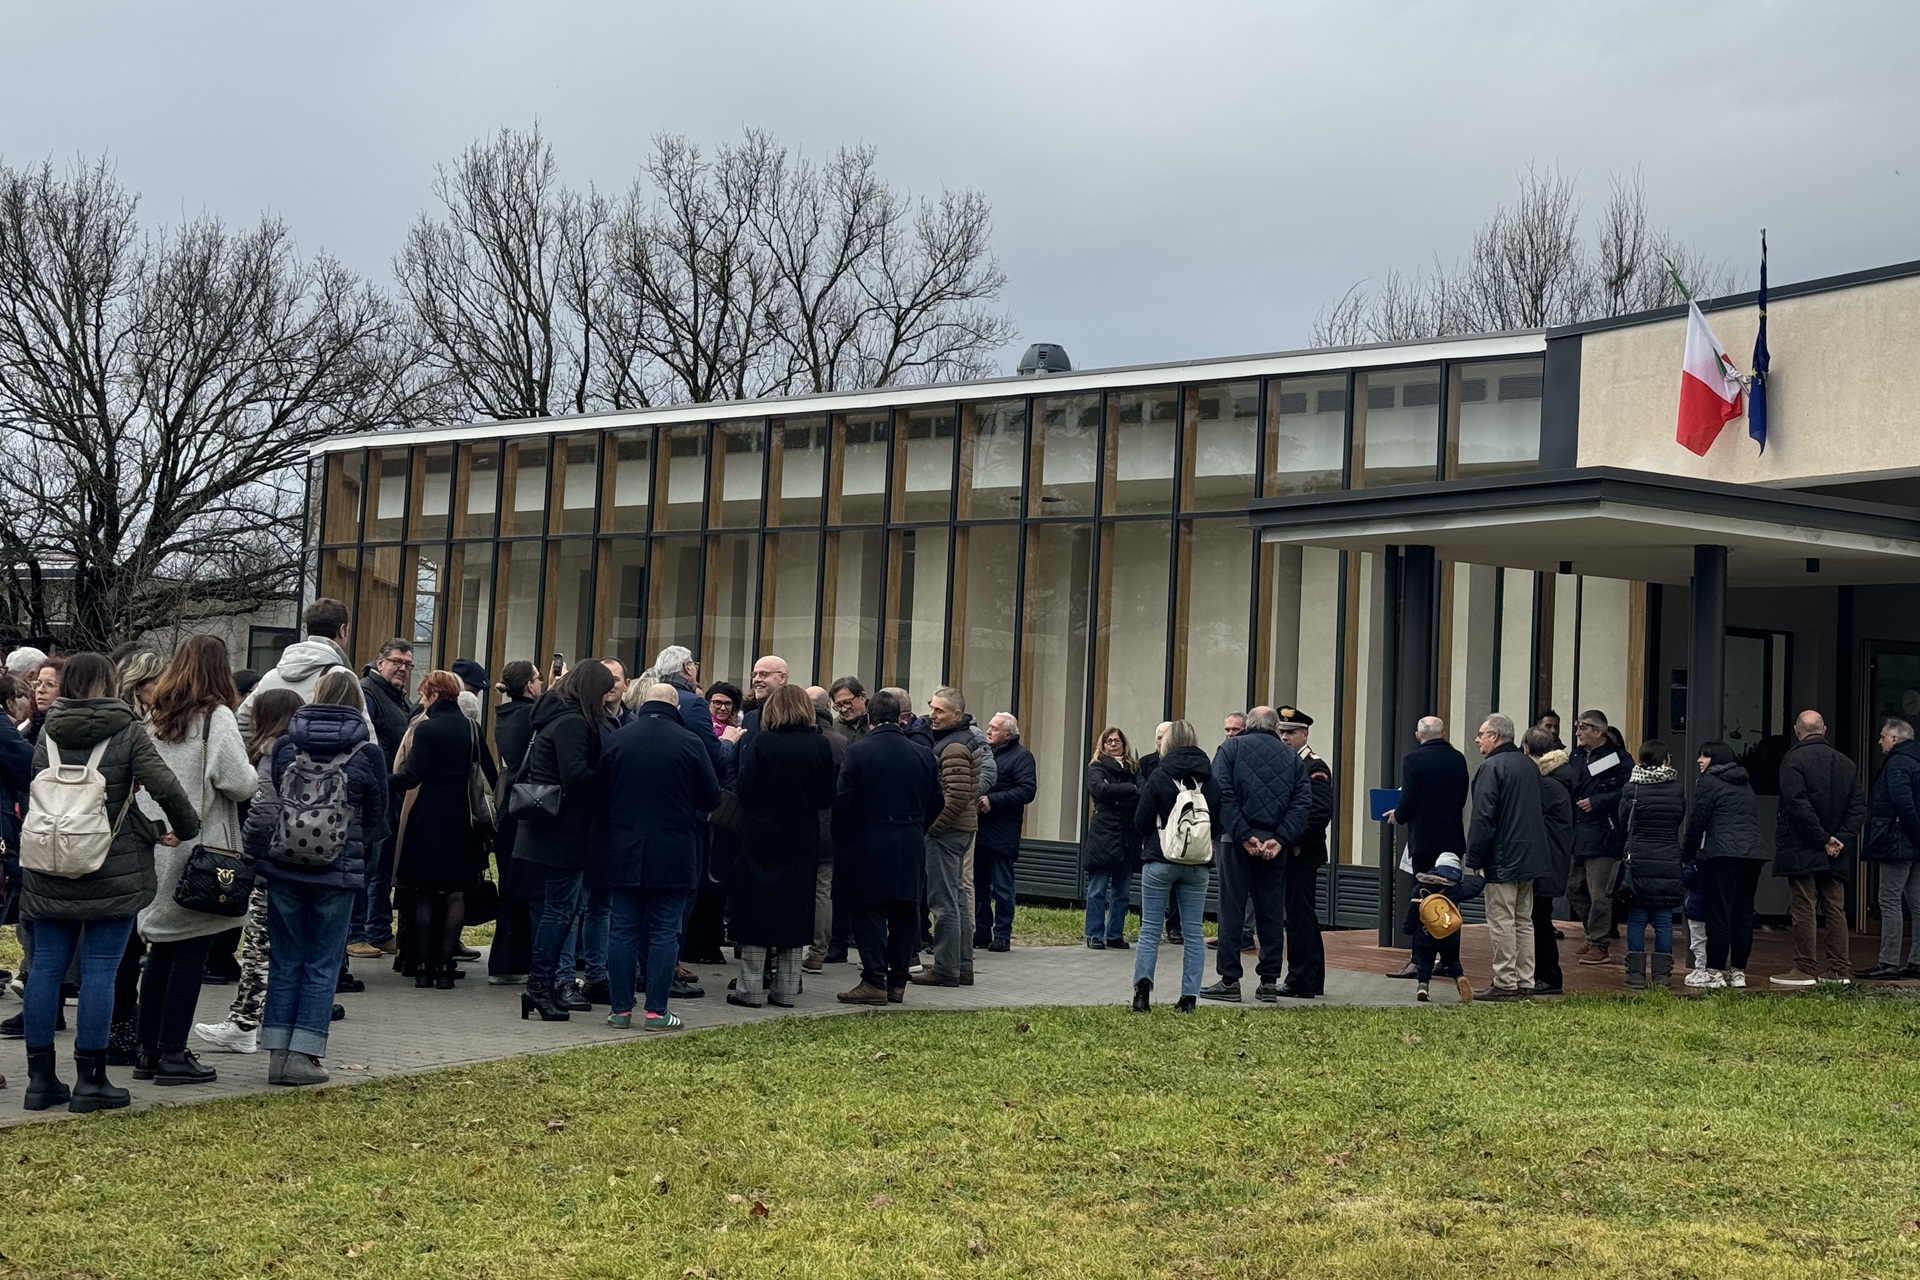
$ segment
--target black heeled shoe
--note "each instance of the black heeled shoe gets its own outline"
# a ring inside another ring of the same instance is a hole
[[[538,985],[530,982],[521,995],[521,1016],[523,1021],[536,1012],[542,1021],[570,1021],[570,1012],[555,1001],[552,988],[545,985]]]

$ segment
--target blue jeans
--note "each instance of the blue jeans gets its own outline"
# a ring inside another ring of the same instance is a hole
[[[975,936],[999,943],[1009,943],[1015,907],[1016,883],[1016,865],[1012,858],[999,855],[981,853],[976,846],[974,880],[976,905]]]
[[[327,1047],[333,1001],[356,894],[354,889],[270,881],[267,894],[268,978],[259,1037],[261,1048],[285,1049],[323,1058]]]
[[[80,922],[43,919],[33,920],[34,960],[26,981],[23,1027],[28,1048],[43,1048],[52,1046],[60,1008],[60,990],[76,951],[80,957],[81,980],[77,1008],[75,1049],[83,1052],[106,1048],[113,1014],[115,979],[134,924],[134,916]]]
[[[569,930],[563,943],[556,966],[556,981],[572,981],[577,957],[581,962],[586,983],[604,983],[609,980],[608,965],[610,914],[609,889],[584,886],[577,900],[576,927]]]
[[[383,944],[394,937],[393,922],[392,887],[394,842],[391,836],[380,842],[376,855],[368,860],[364,883],[355,894],[347,941],[351,943]]]
[[[1644,952],[1645,930],[1650,920],[1654,928],[1656,952],[1670,955],[1672,951],[1673,935],[1673,912],[1669,909],[1660,909],[1651,913],[1645,908],[1636,906],[1630,909],[1627,921],[1627,939],[1629,952]]]
[[[1130,873],[1126,871],[1090,871],[1086,872],[1086,937],[1091,940],[1122,939],[1130,896]]]
[[[1205,940],[1201,926],[1209,877],[1208,866],[1147,862],[1142,871],[1141,924],[1134,967],[1134,982],[1153,978],[1169,901],[1177,896],[1181,921],[1185,922],[1182,933],[1181,996],[1197,996],[1201,988],[1206,956]]]
[[[543,883],[542,897],[534,923],[533,951],[529,974],[529,985],[537,988],[572,979],[572,936],[580,902],[584,891],[584,873],[580,871],[557,871],[547,868]],[[566,967],[563,972],[560,965],[564,956]]]
[[[612,1013],[633,1012],[635,966],[642,953],[646,961],[645,1013],[665,1014],[678,960],[681,934],[688,901],[695,895],[692,889],[656,890],[623,887],[609,890],[611,914],[610,941],[607,960]]]

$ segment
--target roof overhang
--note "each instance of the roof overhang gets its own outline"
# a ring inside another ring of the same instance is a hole
[[[1380,553],[1390,546],[1431,545],[1442,560],[1553,572],[1567,565],[1577,574],[1684,585],[1691,576],[1695,546],[1726,545],[1732,587],[1920,583],[1920,510],[1789,491],[1609,468],[1579,469],[1262,500],[1252,506],[1249,519],[1265,541]]]

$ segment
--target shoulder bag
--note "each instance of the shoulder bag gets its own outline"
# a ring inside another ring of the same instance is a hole
[[[493,793],[487,784],[482,770],[480,732],[479,726],[469,721],[470,737],[470,759],[467,782],[467,798],[471,824],[475,835],[483,842],[490,842],[497,832],[497,818]]]
[[[507,808],[510,815],[519,819],[554,818],[559,813],[563,796],[561,784],[526,781],[523,776],[544,726],[531,736],[520,766],[516,768],[513,782],[508,790]]]
[[[211,717],[209,713],[203,724],[201,783],[203,789],[200,813],[204,822],[200,840],[190,852],[174,892],[174,903],[187,910],[228,918],[237,918],[247,913],[256,875],[253,863],[244,853],[231,847],[213,844],[204,823],[216,798],[208,778]]]
[[[1626,842],[1621,859],[1614,869],[1607,887],[1608,899],[1617,906],[1632,907],[1638,898],[1630,846],[1633,813],[1637,805],[1637,795],[1628,803],[1625,820],[1622,824]]]

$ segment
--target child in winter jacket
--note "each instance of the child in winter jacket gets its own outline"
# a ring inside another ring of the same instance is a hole
[[[1414,896],[1416,922],[1411,949],[1417,977],[1416,1000],[1426,1003],[1430,998],[1429,982],[1437,966],[1444,976],[1453,978],[1462,1004],[1473,999],[1471,984],[1465,976],[1460,960],[1460,934],[1457,928],[1443,938],[1434,938],[1420,920],[1419,905],[1430,896],[1443,896],[1456,905],[1481,896],[1485,887],[1485,878],[1478,875],[1463,878],[1459,854],[1445,853],[1440,855],[1432,869],[1415,875]]]

